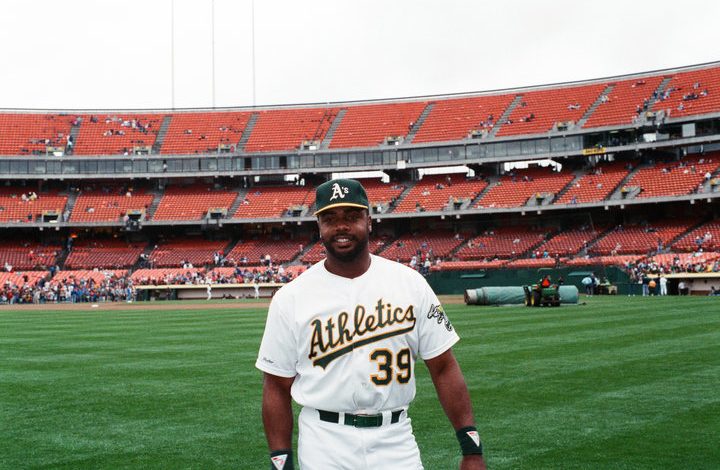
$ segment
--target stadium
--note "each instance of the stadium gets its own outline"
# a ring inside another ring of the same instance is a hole
[[[720,193],[720,147],[716,142],[720,65],[706,65],[574,83],[466,95],[324,105],[202,111],[131,112],[127,111],[3,113],[0,171],[5,176],[0,211],[4,232],[1,262],[5,268],[5,303],[73,300],[175,298],[204,298],[206,283],[217,287],[210,296],[243,298],[253,293],[241,284],[261,283],[263,296],[324,256],[314,225],[314,186],[336,174],[359,174],[369,192],[377,228],[373,242],[374,253],[421,268],[439,294],[462,294],[467,274],[485,275],[485,282],[506,274],[528,283],[539,269],[551,269],[578,285],[589,270],[615,284],[621,294],[631,293],[642,274],[668,274],[671,294],[683,280],[689,293],[705,295],[717,289],[720,266],[718,204]],[[183,284],[183,289],[164,289],[167,284]],[[78,287],[74,295],[67,292],[66,285]],[[139,291],[126,295],[128,285]]]
[[[271,295],[325,257],[315,217],[315,186],[339,175],[358,178],[368,191],[373,222],[372,252],[418,269],[440,296],[463,339],[455,352],[465,371],[491,468],[716,468],[720,455],[713,439],[720,424],[718,399],[720,254],[720,61],[588,80],[477,92],[332,103],[193,109],[0,110],[0,248],[0,383],[0,468],[258,468],[266,465],[267,451],[260,418],[261,374],[253,367]],[[410,411],[426,469],[457,468],[460,456],[425,369],[418,367],[418,393]],[[548,309],[465,306],[461,294],[476,287],[529,285],[546,275],[582,290],[580,305]],[[593,274],[598,282],[590,290],[582,281]]]

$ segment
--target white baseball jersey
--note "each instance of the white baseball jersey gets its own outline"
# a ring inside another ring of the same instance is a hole
[[[427,360],[446,352],[459,339],[434,292],[419,273],[401,264],[372,255],[370,268],[361,276],[351,279],[335,275],[327,271],[321,261],[278,291],[271,302],[256,367],[265,372],[282,377],[296,377],[291,390],[293,399],[301,405],[335,412],[374,413],[406,407],[415,397],[415,361],[417,357]]]

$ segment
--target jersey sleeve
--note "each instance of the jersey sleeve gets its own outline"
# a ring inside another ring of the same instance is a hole
[[[269,307],[265,329],[255,366],[262,371],[277,376],[290,378],[296,376],[297,358],[297,342],[293,327],[293,321],[290,310],[283,306],[287,304],[276,294]]]
[[[422,283],[422,287],[420,309],[417,320],[419,331],[419,340],[418,355],[424,360],[431,359],[440,355],[452,347],[459,339],[459,337],[446,314],[439,300],[425,279],[418,275]]]

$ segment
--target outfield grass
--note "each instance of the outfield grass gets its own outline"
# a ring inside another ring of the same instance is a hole
[[[465,372],[486,449],[488,466],[493,469],[618,468],[718,468],[720,419],[720,298],[594,298],[587,299],[588,305],[547,309],[447,306],[447,310],[463,339],[454,350]],[[141,310],[105,311],[84,306],[74,311],[36,311],[0,309],[0,468],[214,468],[257,469],[269,467],[260,417],[261,375],[253,366],[264,322],[265,309],[233,310],[204,309],[201,304],[190,310],[166,311]],[[425,367],[419,366],[418,396],[409,410],[427,470],[457,468],[458,446],[435,396]]]

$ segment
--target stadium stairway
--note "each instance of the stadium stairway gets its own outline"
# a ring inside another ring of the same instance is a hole
[[[415,186],[416,182],[409,184],[409,181],[405,188],[398,196],[392,205],[389,211],[386,212],[394,212],[395,209],[400,203],[409,193],[414,186]]]
[[[568,191],[573,188],[578,181],[585,175],[585,171],[579,170],[572,173],[575,175],[574,179],[570,181],[567,185],[558,192],[553,199],[553,202],[557,201]]]
[[[664,253],[671,252],[673,251],[672,247],[683,238],[699,228],[709,222],[709,220],[705,219],[697,221],[695,224],[690,225],[685,231],[679,234],[666,243],[663,250]]]
[[[596,109],[602,103],[603,97],[608,96],[616,86],[612,84],[606,87],[601,93],[592,105],[586,111],[576,124],[576,128],[582,128]]]
[[[163,196],[164,192],[161,190],[154,191],[149,191],[153,196],[153,200],[147,210],[146,216],[146,220],[152,220],[157,209]]]
[[[321,119],[311,140],[313,142],[317,142],[323,136],[324,124],[327,120],[329,122],[328,129],[335,123],[336,113],[331,109],[326,109]]]
[[[256,124],[259,119],[259,112],[254,112],[249,119],[245,128],[242,133],[241,138],[237,144],[236,148],[238,152],[244,151],[244,148],[248,141]]]
[[[628,173],[618,184],[613,190],[608,198],[610,200],[619,200],[624,198],[621,190],[634,176],[639,170],[645,167],[644,165],[638,165],[630,171]]]
[[[152,146],[152,154],[160,154],[161,148],[170,125],[172,118],[171,114],[164,117],[155,141]]]
[[[497,121],[489,133],[487,137],[494,137],[499,131],[503,125],[507,120],[517,106],[519,106],[523,99],[523,95],[518,93],[513,100]]]
[[[77,124],[78,125],[72,125],[70,130],[70,134],[69,134],[73,143],[73,147],[77,140],[78,136],[80,132],[80,128],[82,124],[79,120]],[[68,148],[66,146],[66,154],[72,154],[72,152],[67,152]]]
[[[487,193],[495,184],[493,184],[497,182],[497,178],[488,178],[488,183],[482,191],[480,191],[470,203],[468,207],[472,208],[476,208],[478,203]]]
[[[404,143],[410,144],[421,127],[423,123],[432,110],[435,104],[431,102],[427,104],[427,105],[413,125],[410,130],[405,139]]]
[[[315,242],[309,242],[311,243],[307,243],[299,253],[296,257],[291,260],[287,265],[303,265],[302,258],[315,246]]]
[[[720,184],[718,184],[720,179],[720,168],[711,174],[711,178],[707,180],[702,183],[702,194],[711,194],[720,191]]]
[[[347,108],[343,108],[339,110],[320,145],[320,149],[328,149],[333,137],[335,132],[339,126],[341,122],[347,111]]]
[[[669,76],[664,78],[655,91],[654,95],[650,97],[650,100],[647,109],[649,110],[653,109],[654,105],[658,102],[658,98],[663,94],[667,86],[672,80],[673,76]]]
[[[68,220],[70,217],[74,209],[77,199],[79,196],[79,191],[68,191],[68,197],[65,208],[65,211],[68,215]],[[60,221],[67,222],[62,216],[62,213]]]
[[[227,212],[228,218],[233,218],[233,216],[237,211],[240,205],[246,197],[248,190],[247,188],[243,189],[237,189],[237,196],[229,208]]]

